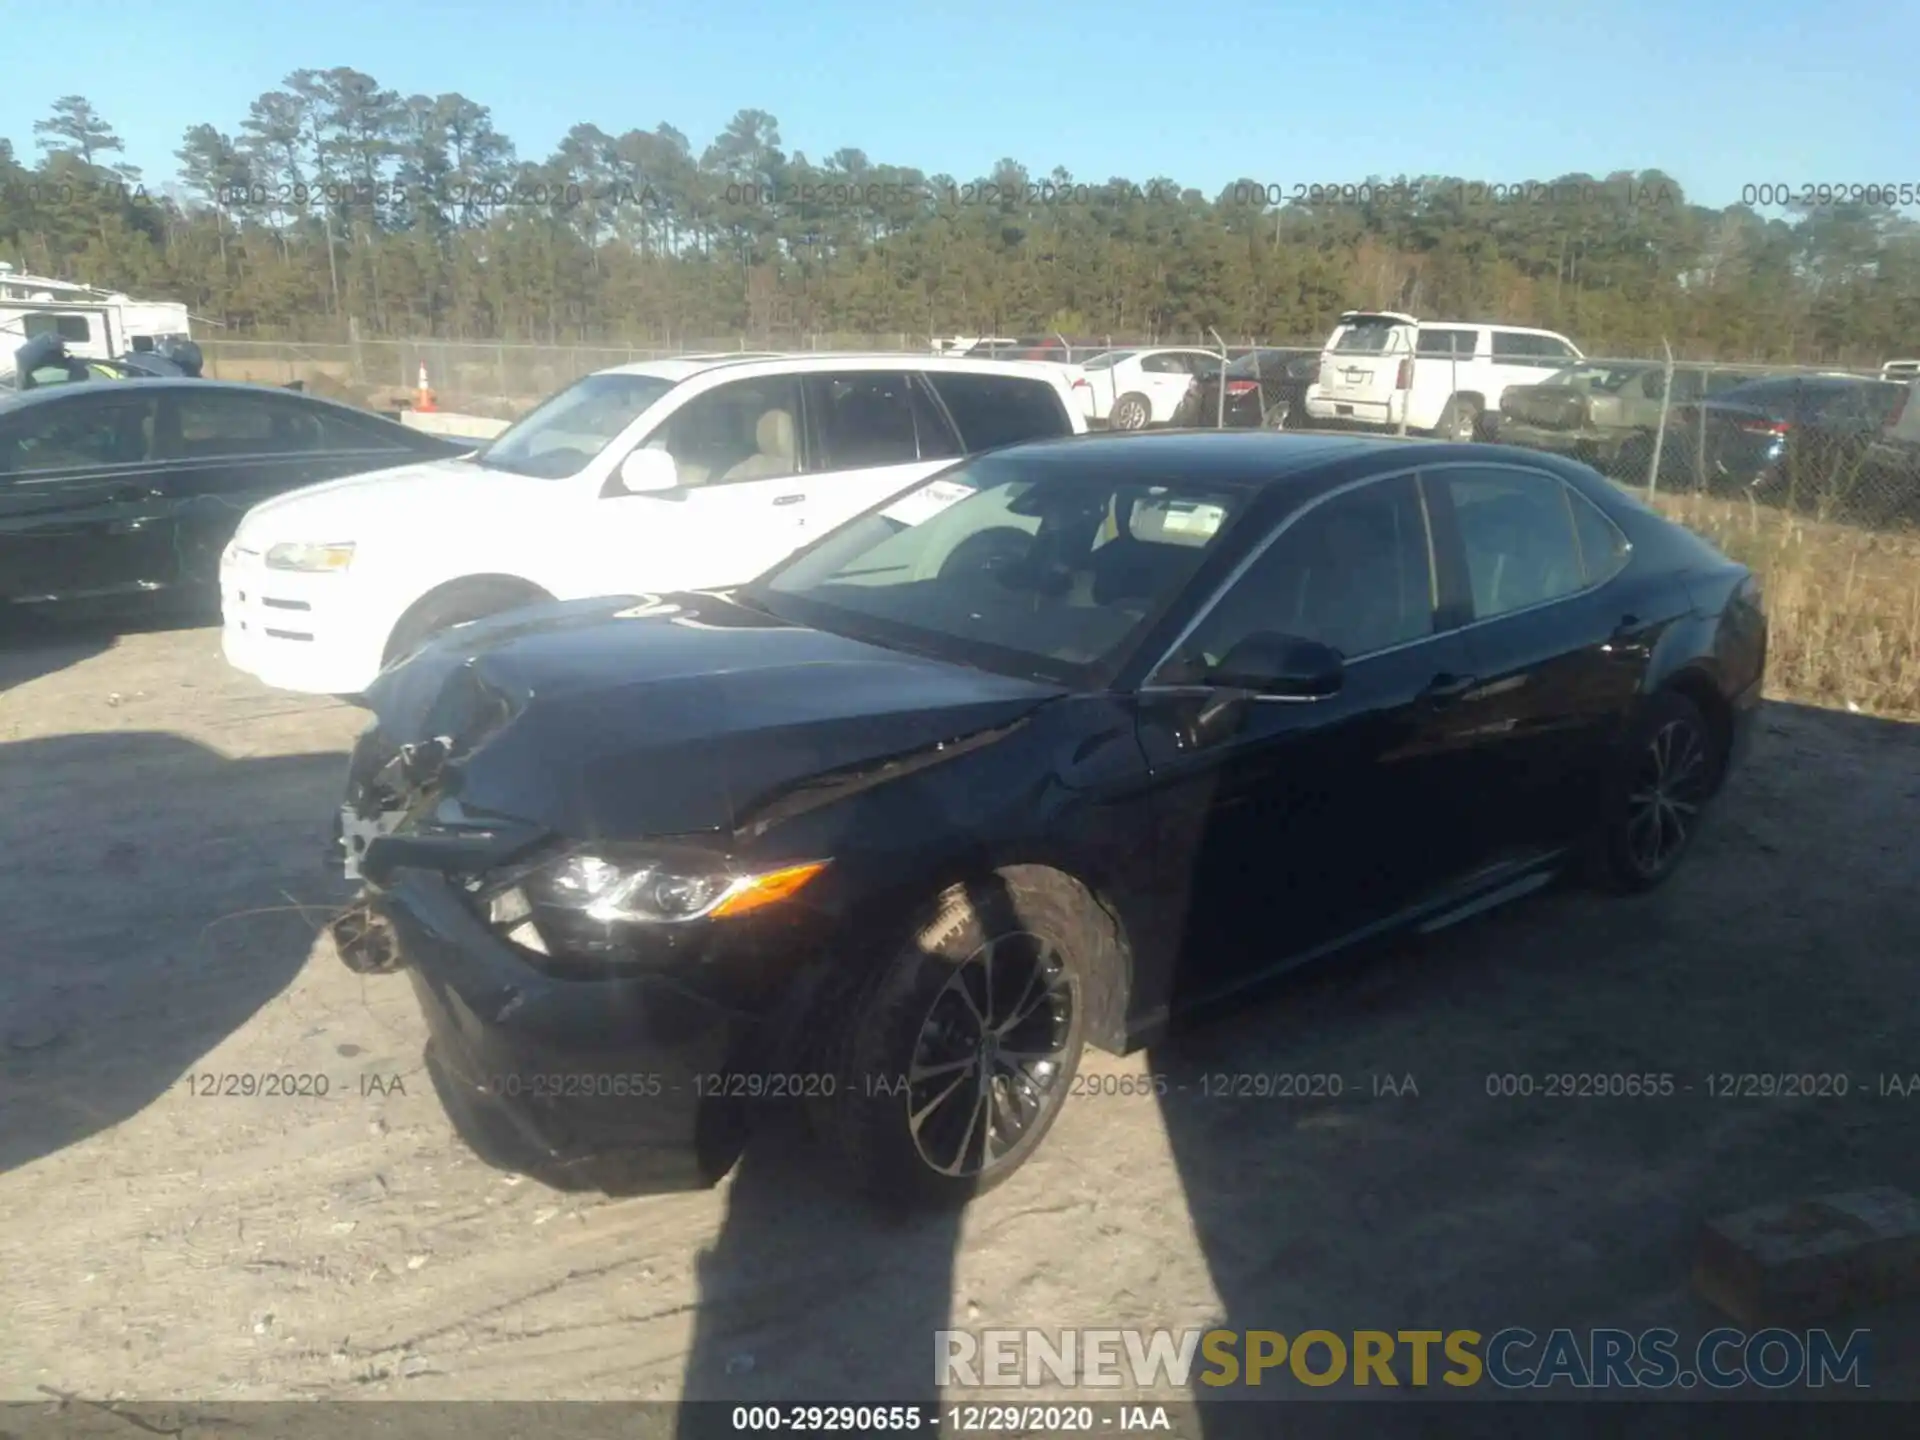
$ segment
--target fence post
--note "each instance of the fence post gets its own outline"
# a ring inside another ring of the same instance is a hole
[[[1672,385],[1674,370],[1674,361],[1670,342],[1663,336],[1663,348],[1665,352],[1664,378],[1662,400],[1647,482],[1649,497],[1656,495],[1668,418],[1672,401]]]
[[[1694,486],[1704,489],[1706,484],[1706,440],[1708,415],[1707,402],[1711,396],[1710,383],[1712,369],[1711,365],[1703,372],[1698,410],[1693,477]]]
[[[1215,327],[1209,326],[1209,331],[1221,348],[1221,370],[1217,380],[1217,429],[1225,429],[1224,420],[1226,389],[1226,371],[1228,363],[1228,346]]]
[[[1402,399],[1402,414],[1396,428],[1397,435],[1404,438],[1407,434],[1409,414],[1414,385],[1417,381],[1417,356],[1418,332],[1416,328],[1413,344],[1413,349],[1408,356],[1409,376],[1409,383]],[[1382,352],[1384,358],[1390,358],[1391,349]],[[1396,382],[1396,394],[1398,389]]]

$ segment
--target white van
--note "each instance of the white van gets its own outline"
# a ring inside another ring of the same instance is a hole
[[[749,580],[810,541],[968,453],[1087,430],[1084,404],[1055,366],[921,355],[821,355],[651,361],[598,372],[557,393],[475,454],[331,481],[268,500],[247,512],[222,562],[223,650],[230,664],[280,689],[358,696],[380,670],[450,626],[541,600],[719,587]]]
[[[1346,312],[1324,346],[1319,379],[1305,393],[1305,408],[1311,419],[1381,429],[1405,429],[1460,440],[1472,440],[1498,415],[1502,396],[1509,386],[1533,384],[1585,358],[1568,338],[1545,330],[1474,321],[1424,321],[1400,312]]]

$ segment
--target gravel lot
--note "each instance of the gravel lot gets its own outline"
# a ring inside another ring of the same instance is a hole
[[[316,927],[345,889],[323,862],[324,834],[359,711],[268,691],[224,667],[213,629],[13,636],[0,661],[0,1398],[43,1398],[46,1389],[103,1398],[925,1398],[935,1328],[956,1325],[1387,1329],[1669,1325],[1694,1336],[1720,1321],[1687,1292],[1693,1230],[1705,1217],[1771,1200],[1880,1183],[1920,1190],[1920,1100],[1878,1096],[1879,1077],[1920,1072],[1913,961],[1920,932],[1920,729],[1844,713],[1772,704],[1756,752],[1679,881],[1662,894],[1628,903],[1560,892],[1283,992],[1147,1057],[1090,1060],[1096,1073],[1164,1073],[1170,1096],[1078,1098],[1024,1173],[955,1221],[883,1226],[808,1177],[794,1138],[777,1133],[717,1192],[622,1200],[564,1195],[485,1169],[455,1141],[418,1063],[422,1034],[405,981],[351,976]],[[1671,1072],[1682,1092],[1668,1099],[1490,1099],[1489,1074]],[[1715,1073],[1843,1072],[1853,1094],[1828,1101],[1710,1099],[1703,1082]],[[1333,1101],[1203,1099],[1202,1074],[1337,1073],[1347,1093]],[[327,1098],[208,1098],[190,1093],[187,1076],[267,1070],[325,1074]],[[1912,1386],[1915,1313],[1875,1314],[1877,1387]],[[1373,1076],[1411,1077],[1418,1095],[1372,1098]]]

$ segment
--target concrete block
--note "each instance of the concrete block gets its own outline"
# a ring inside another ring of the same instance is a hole
[[[430,433],[456,438],[467,438],[485,440],[494,438],[507,428],[510,422],[492,418],[448,412],[422,412],[409,410],[402,413],[402,422],[410,427]]]
[[[1756,1208],[1707,1222],[1703,1230],[1693,1275],[1696,1292],[1749,1329],[1802,1324],[1920,1293],[1920,1202],[1897,1188],[1878,1188]]]

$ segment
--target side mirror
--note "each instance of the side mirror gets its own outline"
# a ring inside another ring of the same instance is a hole
[[[623,460],[615,476],[618,488],[628,494],[655,494],[676,489],[679,484],[676,464],[672,456],[662,449],[639,448],[633,451]]]
[[[1264,631],[1241,639],[1206,678],[1208,683],[1275,699],[1316,700],[1338,693],[1344,681],[1344,662],[1339,651],[1320,642]]]

